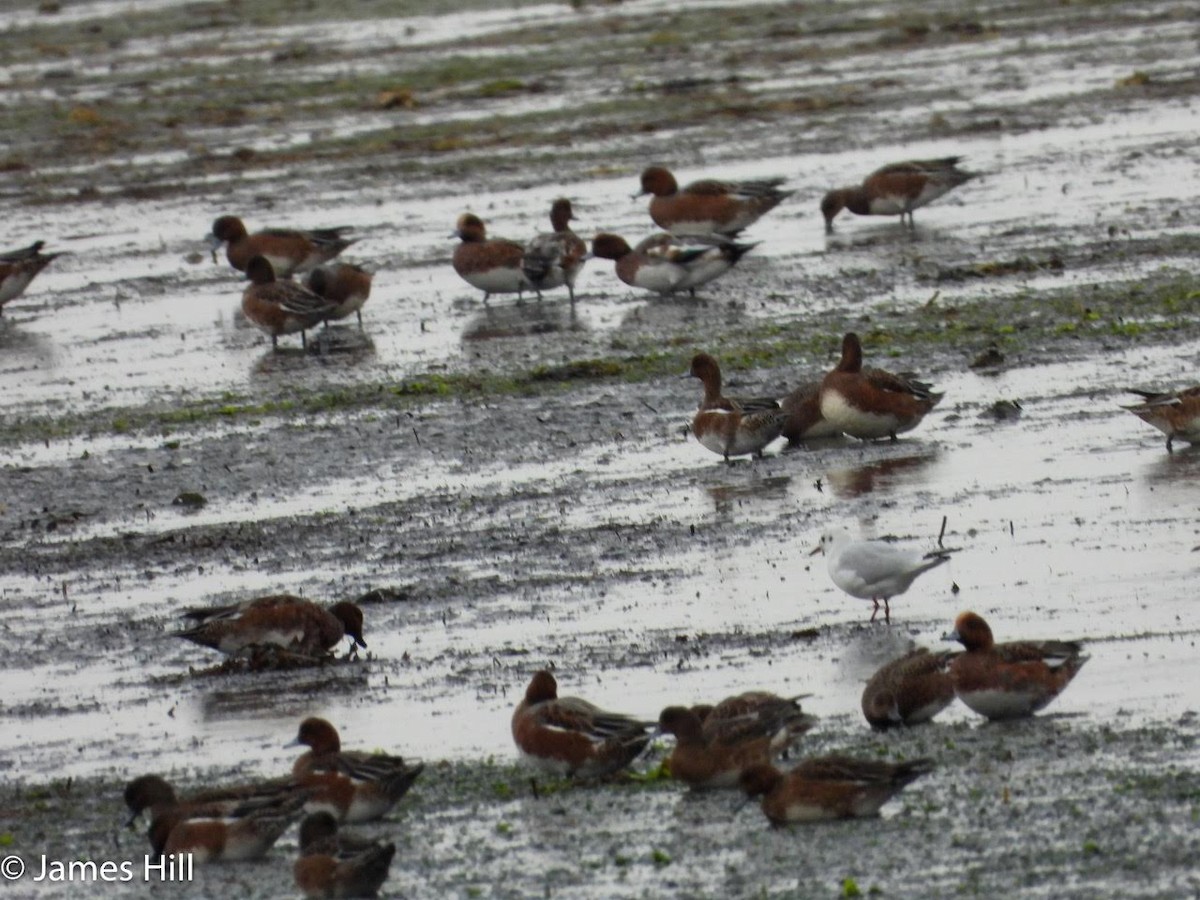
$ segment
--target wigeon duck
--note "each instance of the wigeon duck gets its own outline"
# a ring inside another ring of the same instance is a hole
[[[246,271],[251,283],[243,291],[242,310],[248,320],[271,337],[272,347],[278,349],[278,336],[300,332],[302,337],[302,346],[307,348],[307,330],[328,319],[339,304],[326,299],[297,283],[289,280],[279,281],[270,263],[265,257],[255,256],[250,260]]]
[[[854,540],[847,530],[831,529],[822,534],[819,545],[809,555],[823,553],[827,558],[828,572],[835,585],[852,596],[873,601],[874,606],[870,621],[874,622],[882,602],[885,614],[885,621],[890,623],[890,599],[907,591],[918,576],[948,561],[950,554],[957,552],[957,548],[940,548],[926,553],[902,550],[885,541]]]
[[[146,812],[150,819],[148,835],[154,853],[158,856],[191,853],[195,862],[252,860],[261,858],[290,825],[298,820],[307,799],[303,791],[280,792],[263,798],[181,803],[168,783],[157,776],[144,776],[127,785],[125,799],[133,814],[131,822]]]
[[[863,369],[862,344],[857,334],[847,333],[843,339],[841,359],[835,369],[823,377],[820,390],[820,412],[830,425],[839,431],[856,438],[870,440],[886,437],[896,440],[897,436],[916,427],[930,410],[942,399],[943,394],[931,392],[929,385],[905,375],[897,375],[878,369]]]
[[[858,215],[900,215],[903,224],[907,215],[908,225],[913,226],[913,210],[929,203],[956,187],[980,175],[957,167],[962,157],[956,156],[938,159],[907,161],[884,166],[867,177],[861,185],[828,191],[822,201],[821,210],[825,219],[827,232],[833,232],[833,218],[844,208]]]
[[[790,771],[783,772],[768,764],[757,765],[744,770],[739,785],[749,798],[761,796],[761,808],[773,825],[780,826],[790,823],[876,816],[887,801],[915,779],[932,771],[934,767],[932,760],[923,758],[894,764],[832,755],[805,760]]]
[[[662,233],[649,236],[632,249],[621,236],[602,232],[593,239],[593,255],[616,261],[615,270],[619,279],[628,285],[665,295],[687,290],[694,297],[696,288],[717,278],[729,271],[756,244],[740,244],[722,239],[680,238]]]
[[[34,278],[52,261],[62,255],[61,253],[41,254],[44,241],[37,241],[26,248],[0,253],[0,314],[2,314],[4,305],[22,294]]]
[[[742,771],[752,765],[769,762],[788,749],[815,724],[815,718],[804,713],[795,698],[788,699],[766,692],[748,692],[726,699],[714,707],[686,708],[678,706],[665,708],[659,718],[659,729],[676,737],[676,743],[667,763],[672,777],[684,781],[694,788],[735,788]]]
[[[703,398],[691,424],[691,430],[703,447],[722,455],[727,462],[731,456],[757,454],[761,459],[765,446],[780,436],[786,417],[776,400],[769,398],[739,398],[725,397],[722,393],[722,378],[718,362],[707,353],[698,353],[692,359],[689,375],[701,380],[704,388]]]
[[[293,779],[274,779],[242,785],[208,788],[181,798],[163,777],[151,774],[137,777],[126,785],[123,795],[124,801],[131,814],[126,824],[131,827],[144,813],[157,807],[168,808],[190,817],[241,817],[254,811],[269,808],[290,807],[295,796],[308,797],[303,787]]]
[[[533,288],[522,267],[525,254],[525,246],[514,241],[497,238],[488,239],[485,223],[477,216],[466,212],[458,218],[454,233],[461,241],[453,253],[452,262],[456,273],[474,287],[484,292],[484,303],[492,294],[517,292],[519,301],[524,290]]]
[[[1079,642],[1054,640],[995,643],[990,628],[983,618],[972,612],[964,612],[956,619],[954,631],[946,635],[946,639],[962,643],[966,650],[951,661],[949,670],[957,696],[972,710],[992,720],[1001,720],[1028,717],[1047,705],[1068,685],[1088,659]]]
[[[514,740],[524,759],[543,771],[576,779],[599,779],[613,774],[626,767],[645,749],[650,737],[649,724],[624,715],[605,711],[578,697],[558,697],[556,680],[550,672],[543,670],[535,673],[512,717],[511,726]]]
[[[525,245],[523,258],[522,269],[527,280],[538,293],[566,284],[571,302],[575,302],[574,284],[587,259],[587,247],[584,241],[571,230],[569,223],[574,217],[571,202],[565,198],[558,198],[552,205],[549,217],[554,231],[537,235]]]
[[[1167,451],[1173,453],[1173,440],[1179,439],[1191,444],[1200,443],[1200,385],[1173,393],[1146,391],[1135,389],[1129,391],[1143,397],[1142,403],[1124,407],[1143,420],[1167,435]]]
[[[253,655],[258,650],[267,646],[279,648],[297,656],[323,659],[345,636],[364,649],[362,610],[354,603],[342,601],[325,608],[311,601],[281,593],[229,606],[185,610],[181,615],[197,623],[192,627],[176,632],[176,636],[231,656]]]
[[[300,855],[292,868],[296,884],[307,898],[373,898],[386,880],[395,851],[395,845],[354,837],[339,831],[336,819],[326,811],[308,815],[301,823],[299,837]]]
[[[359,328],[363,328],[361,310],[370,295],[373,275],[355,264],[339,263],[313,269],[306,278],[304,284],[311,292],[335,305],[328,315],[326,321],[343,319],[352,314],[356,315]]]
[[[869,724],[878,731],[900,726],[909,726],[927,722],[952,702],[955,696],[953,682],[948,671],[948,665],[955,654],[947,652],[933,653],[924,648],[919,647],[885,664],[868,681],[861,698],[862,711]]]
[[[269,261],[274,272],[281,278],[286,278],[295,273],[312,269],[336,257],[356,240],[342,237],[351,228],[341,227],[310,230],[271,228],[250,234],[239,217],[226,215],[216,219],[207,238],[216,262],[216,252],[224,243],[228,261],[237,270],[249,273],[249,266],[252,259],[260,255]]]
[[[680,189],[672,172],[660,166],[652,166],[642,171],[640,196],[650,194],[654,195],[649,205],[650,216],[657,225],[667,231],[679,235],[736,235],[776,206],[793,192],[778,189],[785,179],[781,178],[741,181],[726,181],[706,179],[693,182]]]
[[[310,812],[327,811],[344,823],[356,823],[376,820],[387,814],[407,792],[424,769],[424,763],[407,761],[395,755],[342,751],[337,729],[325,719],[310,716],[300,724],[297,736],[291,745],[304,745],[310,748],[295,761],[292,772],[293,779],[311,792],[306,808]]]
[[[820,392],[821,382],[817,380],[803,383],[781,400],[780,405],[786,415],[782,434],[792,446],[811,440],[836,437],[840,435],[840,431],[823,417],[820,406]]]

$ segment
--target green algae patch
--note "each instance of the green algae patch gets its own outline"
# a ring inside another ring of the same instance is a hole
[[[572,385],[613,380],[630,385],[685,373],[692,354],[702,349],[716,356],[725,373],[788,366],[828,367],[845,331],[859,331],[868,352],[909,360],[997,341],[1008,354],[1028,349],[1057,349],[1064,357],[1086,351],[1082,342],[1169,340],[1200,334],[1200,278],[1191,273],[1166,268],[1152,279],[1069,286],[1040,291],[1027,290],[999,297],[984,293],[947,305],[936,299],[898,314],[838,318],[789,309],[789,320],[748,324],[705,338],[693,333],[626,335],[612,341],[613,354],[507,371],[420,373],[392,383],[370,382],[323,390],[294,387],[264,402],[226,392],[216,399],[185,401],[171,407],[124,408],[118,417],[104,410],[76,415],[9,418],[0,445],[86,435],[164,433],[183,426],[202,427],[219,422],[255,422],[266,418],[419,408],[423,404],[474,397],[533,396]]]
[[[624,368],[621,363],[612,360],[588,359],[552,366],[538,366],[529,372],[529,380],[533,382],[552,381],[568,381],[616,377],[623,374]]]

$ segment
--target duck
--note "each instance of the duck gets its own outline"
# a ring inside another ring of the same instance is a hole
[[[896,441],[898,435],[914,429],[943,398],[944,394],[932,392],[929,385],[907,375],[898,375],[879,369],[864,369],[862,345],[857,333],[849,332],[843,336],[841,357],[837,366],[822,378],[819,399],[821,416],[837,431],[862,440],[873,440],[886,437]]]
[[[296,884],[306,898],[374,898],[387,879],[396,848],[394,843],[368,840],[351,835],[339,830],[337,819],[330,813],[323,811],[307,815],[300,824],[299,837],[300,854],[293,866],[293,876]]]
[[[287,594],[273,594],[238,604],[208,608],[186,609],[180,616],[196,623],[191,627],[175,632],[175,636],[233,657],[251,656],[269,645],[297,656],[321,660],[344,638],[349,637],[354,644],[365,649],[367,645],[363,635],[363,615],[360,607],[350,601],[341,601],[326,607],[305,599]]]
[[[623,237],[611,233],[599,233],[593,240],[593,256],[615,261],[615,271],[620,280],[631,286],[668,296],[684,291],[695,297],[697,288],[720,277],[732,269],[757,244],[741,244],[717,237],[679,237],[664,233],[653,234],[631,248]]]
[[[1191,444],[1200,443],[1200,384],[1189,388],[1174,392],[1164,392],[1134,389],[1128,391],[1142,397],[1142,402],[1124,407],[1139,418],[1151,425],[1167,436],[1166,447],[1169,453],[1173,452],[1173,442],[1178,439]]]
[[[288,746],[304,745],[310,748],[293,762],[292,778],[312,793],[305,807],[308,812],[326,811],[343,823],[359,823],[377,820],[390,812],[406,794],[424,770],[424,763],[389,754],[342,750],[339,732],[327,719],[313,716],[300,722],[296,738]]]
[[[736,181],[709,179],[694,181],[680,188],[674,175],[664,166],[649,166],[640,175],[641,190],[637,196],[652,194],[648,212],[655,224],[674,235],[709,235],[734,236],[774,208],[793,192],[779,189],[786,179],[780,178]]]
[[[574,697],[559,697],[557,681],[548,670],[540,670],[534,673],[522,699],[514,711],[511,722],[513,739],[523,758],[541,772],[578,780],[597,780],[614,775],[629,766],[645,749],[649,741],[652,725],[623,714],[606,711],[585,700]]]
[[[949,671],[957,697],[973,711],[991,720],[1021,719],[1031,716],[1054,700],[1072,681],[1089,658],[1078,641],[1049,640],[996,643],[990,627],[983,617],[971,611],[964,611],[956,618],[954,629],[943,637],[947,640],[961,643],[966,650],[950,660]]]
[[[735,788],[742,772],[751,765],[770,762],[793,747],[800,737],[814,726],[816,718],[803,712],[797,698],[784,698],[769,692],[750,691],[725,699],[713,706],[704,705],[690,708],[675,706],[664,708],[659,719],[659,730],[675,736],[676,742],[666,764],[672,776],[696,789]]]
[[[873,729],[881,731],[901,726],[913,726],[929,722],[955,699],[954,684],[947,667],[956,654],[952,652],[932,652],[923,647],[917,647],[880,667],[866,684],[861,699],[862,714]]]
[[[143,776],[126,786],[125,801],[133,813],[130,824],[143,814],[148,814],[150,821],[148,837],[155,856],[191,853],[194,862],[244,861],[261,859],[286,830],[300,817],[308,795],[302,790],[266,790],[257,796],[181,802],[168,782],[158,776]]]
[[[493,293],[517,293],[519,302],[525,290],[534,288],[523,270],[525,246],[515,241],[488,237],[486,226],[482,219],[472,213],[464,213],[458,218],[454,235],[461,239],[452,256],[452,265],[457,274],[470,285],[484,292],[485,304]]]
[[[270,262],[265,256],[255,256],[249,262],[246,270],[250,283],[244,290],[241,307],[246,318],[271,338],[273,349],[278,350],[278,336],[300,332],[302,340],[302,347],[307,348],[307,331],[330,318],[339,304],[325,299],[294,281],[278,280]]]
[[[522,261],[522,270],[527,280],[537,293],[566,285],[571,303],[575,303],[575,282],[588,257],[587,244],[568,225],[574,218],[571,201],[565,197],[554,200],[549,214],[553,231],[536,235],[525,246]]]
[[[858,215],[900,215],[902,224],[907,220],[909,226],[914,228],[913,211],[929,203],[955,188],[977,177],[982,173],[959,169],[961,155],[935,159],[906,161],[886,165],[867,176],[861,185],[831,190],[822,198],[821,209],[828,233],[833,231],[833,220],[843,208]]]
[[[932,759],[923,758],[897,763],[859,759],[841,755],[831,755],[806,759],[789,771],[782,771],[769,763],[749,767],[740,775],[739,786],[749,798],[761,797],[761,809],[773,825],[876,816],[884,804],[916,779],[934,770]]]
[[[263,257],[268,260],[275,275],[282,279],[317,267],[333,259],[358,240],[343,236],[352,229],[345,226],[307,230],[284,228],[269,228],[250,234],[240,217],[224,214],[215,220],[207,238],[215,263],[217,251],[224,245],[228,262],[236,269],[249,275],[250,262],[256,257]]]
[[[63,253],[41,253],[46,242],[39,240],[24,248],[0,253],[0,315],[6,303],[22,295],[36,276]]]
[[[688,374],[702,382],[704,390],[701,402],[691,424],[691,430],[703,447],[723,456],[727,463],[731,456],[754,454],[762,459],[765,447],[780,436],[786,420],[786,414],[774,398],[745,398],[727,397],[722,394],[722,376],[718,362],[711,355],[701,352],[693,356]]]
[[[352,314],[356,316],[359,329],[363,326],[361,310],[370,295],[373,275],[360,266],[344,262],[318,267],[309,272],[303,285],[313,293],[334,305],[326,317],[325,322],[346,318]]]

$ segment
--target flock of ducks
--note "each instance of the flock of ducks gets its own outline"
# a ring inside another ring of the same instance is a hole
[[[267,781],[238,786],[207,789],[180,799],[171,785],[159,775],[142,775],[126,784],[123,798],[130,812],[129,826],[144,818],[149,821],[147,835],[154,855],[180,860],[188,853],[193,863],[260,860],[293,824],[299,823],[299,855],[293,866],[294,882],[306,897],[374,897],[386,880],[395,851],[395,843],[369,840],[341,831],[340,825],[377,821],[390,812],[422,773],[424,764],[388,754],[342,751],[339,734],[327,720],[314,717],[303,720],[291,745],[309,747],[295,760],[290,774]]]
[[[891,763],[830,754],[779,768],[817,722],[795,698],[752,690],[711,703],[666,706],[654,722],[604,710],[578,697],[560,697],[553,673],[535,673],[511,719],[512,738],[522,755],[546,772],[586,782],[615,777],[641,756],[657,734],[675,738],[664,769],[694,789],[740,789],[775,824],[871,816],[905,786],[935,770],[930,758]],[[380,820],[405,796],[425,767],[395,755],[343,752],[335,727],[321,718],[303,720],[294,743],[308,747],[285,778],[180,798],[163,778],[151,774],[130,781],[124,796],[134,820],[146,816],[151,847],[158,854],[192,853],[196,861],[259,859],[292,824],[300,822],[300,855],[293,866],[296,884],[308,897],[373,896],[386,880],[396,846],[345,835],[339,825]],[[470,212],[458,218],[453,267],[464,280],[485,294],[543,292],[565,287],[574,303],[576,279],[589,257],[611,259],[622,282],[660,294],[692,292],[730,270],[754,245],[736,241],[738,234],[789,196],[780,179],[736,182],[703,180],[680,187],[669,170],[654,165],[640,176],[652,220],[664,230],[631,247],[619,234],[598,233],[590,247],[570,229],[574,211],[565,197],[550,207],[551,230],[523,243],[489,237],[483,220]],[[912,375],[864,367],[861,340],[848,332],[837,367],[783,399],[726,397],[718,361],[704,352],[692,358],[689,374],[703,384],[703,396],[690,428],[701,445],[725,458],[757,454],[780,435],[793,442],[842,434],[865,440],[892,439],[914,428],[943,397]],[[955,652],[919,648],[886,664],[870,679],[862,695],[863,716],[874,729],[926,724],[957,697],[977,714],[996,720],[1030,717],[1063,691],[1088,659],[1076,641],[995,642],[989,625],[977,614],[964,611],[946,637],[964,648]],[[246,317],[273,339],[307,331],[322,323],[358,315],[370,294],[371,274],[335,258],[354,242],[342,229],[248,231],[240,218],[222,215],[213,224],[209,240],[248,281],[241,304]],[[187,610],[178,637],[260,667],[321,663],[344,638],[365,649],[362,610],[348,601],[325,607],[290,595],[274,595],[234,606]],[[831,580],[846,593],[873,602],[872,622],[881,608],[889,624],[891,598],[905,592],[920,575],[948,561],[953,549],[914,552],[830,530],[815,551],[826,554]],[[913,211],[975,177],[950,158],[885,165],[857,186],[830,191],[820,203],[827,230],[843,208],[859,215],[898,215],[911,226]],[[1176,441],[1200,442],[1199,386],[1177,393],[1143,392],[1131,411]],[[0,307],[19,296],[55,256],[38,243],[0,256]]]
[[[591,248],[569,227],[574,215],[570,199],[555,199],[550,210],[551,230],[523,242],[488,236],[485,222],[472,212],[460,215],[454,233],[460,240],[451,259],[456,273],[488,298],[493,294],[543,292],[565,287],[574,304],[576,279],[590,257],[613,260],[618,279],[632,286],[665,295],[694,291],[731,270],[756,244],[737,242],[736,236],[791,195],[780,178],[740,181],[704,179],[680,187],[670,170],[654,165],[642,171],[638,196],[650,194],[649,216],[662,230],[633,245],[611,232],[594,235]],[[719,364],[710,355],[697,354],[690,372],[704,383],[704,396],[692,424],[699,443],[725,457],[761,453],[766,445],[781,435],[791,443],[841,434],[867,440],[896,436],[915,427],[943,396],[913,375],[863,367],[862,344],[855,334],[846,334],[840,363],[819,382],[804,383],[784,399],[722,396]],[[248,278],[241,304],[246,318],[270,337],[274,348],[281,336],[298,333],[305,348],[309,329],[354,315],[362,328],[362,309],[370,294],[373,275],[361,267],[335,259],[355,242],[346,228],[306,230],[271,228],[251,233],[240,218],[225,214],[215,220],[207,237],[215,257],[222,246],[229,264]],[[829,190],[819,205],[828,231],[843,208],[858,215],[896,215],[913,227],[913,212],[981,174],[959,168],[960,156],[886,164],[855,186]],[[1177,440],[1200,443],[1200,389],[1199,385],[1176,392],[1133,390],[1143,401],[1124,407],[1166,435],[1169,452]],[[42,252],[42,240],[0,255],[0,308],[21,295],[40,271],[61,254]]]
[[[748,691],[710,703],[666,706],[654,722],[605,710],[579,697],[559,696],[557,680],[549,670],[535,672],[511,717],[511,734],[518,751],[540,774],[592,783],[619,778],[662,734],[673,737],[673,745],[658,769],[694,790],[738,789],[748,800],[756,799],[771,825],[875,816],[905,786],[936,769],[929,758],[890,762],[837,754],[809,757],[781,769],[779,761],[796,753],[819,720],[801,708],[802,697],[783,697],[767,691]],[[290,746],[307,747],[284,776],[256,783],[204,790],[182,798],[159,774],[141,775],[128,783],[123,794],[131,825],[145,817],[151,850],[161,858],[189,854],[195,863],[261,859],[293,824],[299,823],[299,855],[293,866],[294,881],[306,897],[372,897],[387,880],[395,843],[360,838],[340,830],[342,825],[375,822],[390,814],[426,768],[420,761],[389,754],[344,751],[337,729],[324,718],[303,719]],[[864,688],[861,711],[872,728],[914,727],[929,722],[956,698],[988,720],[1009,720],[1031,716],[1058,696],[1088,659],[1076,641],[995,642],[989,625],[975,613],[963,612],[945,638],[963,645],[962,651],[914,650],[880,667]],[[183,616],[197,623],[176,635],[234,657],[325,659],[343,637],[363,647],[361,609],[347,602],[326,608],[300,598],[280,594],[232,607],[184,611]],[[945,559],[921,560],[882,553],[878,548],[848,546],[841,535],[829,535],[821,544],[842,567],[869,569],[899,592],[918,574]]]

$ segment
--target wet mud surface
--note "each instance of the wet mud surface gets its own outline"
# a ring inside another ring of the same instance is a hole
[[[322,6],[163,2],[28,7],[0,31],[0,73],[14,124],[3,160],[4,248],[43,239],[62,256],[0,318],[0,650],[7,661],[0,715],[0,843],[25,857],[141,859],[141,838],[118,831],[121,784],[150,770],[186,784],[284,772],[299,718],[326,715],[350,745],[425,757],[430,768],[395,814],[366,831],[398,842],[388,896],[531,897],[951,896],[1176,897],[1199,893],[1195,578],[1200,560],[1200,450],[1175,445],[1120,408],[1126,388],[1194,385],[1200,356],[1196,30],[1186,3],[939,5],[719,3],[517,4],[475,9],[352,1],[336,22]],[[937,759],[938,767],[872,820],[778,832],[730,795],[694,797],[663,781],[532,794],[510,742],[508,718],[532,670],[553,665],[563,690],[640,716],[753,687],[812,694],[812,750]],[[669,163],[682,177],[785,175],[796,194],[746,234],[759,247],[698,300],[659,301],[624,288],[601,259],[587,263],[577,302],[482,300],[449,269],[453,219],[468,208],[512,238],[541,231],[554,196],[575,200],[579,232],[649,233],[636,175],[648,161]],[[779,394],[832,366],[844,330],[861,332],[871,362],[920,372],[947,396],[917,431],[892,444],[837,441],[725,464],[685,434],[700,386],[678,377],[698,348],[720,358],[732,393]],[[987,616],[999,638],[1083,638],[1092,658],[1070,689],[1036,720],[997,727],[954,705],[928,729],[873,736],[857,712],[860,689],[875,667],[916,642],[932,646],[967,607]],[[199,241],[215,216],[229,211],[252,225],[356,225],[362,239],[345,256],[377,272],[364,328],[339,327],[325,355],[271,347],[237,312],[241,283]],[[321,600],[362,599],[369,647],[359,658],[304,672],[216,674],[216,655],[169,637],[180,609],[286,590]],[[894,602],[892,626],[867,625],[868,605],[840,594],[810,550],[830,523],[919,546],[934,543],[944,515],[955,557]],[[827,238],[817,207],[822,193],[894,160],[952,154],[986,175],[918,212],[913,236],[891,220],[841,216]],[[193,885],[108,884],[111,894],[287,896],[294,834],[264,864],[204,870]],[[73,897],[72,885],[21,882],[20,891]],[[970,364],[994,342],[1005,361],[983,369]]]

